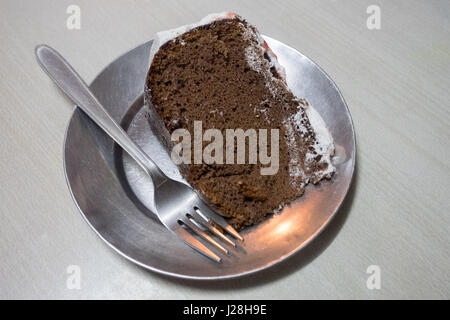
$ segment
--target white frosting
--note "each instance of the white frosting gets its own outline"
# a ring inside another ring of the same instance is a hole
[[[253,31],[246,29],[243,37],[248,37],[254,36],[258,42],[260,48],[258,48],[264,52],[262,53],[267,53],[270,59],[269,66],[275,68],[278,74],[284,82],[286,79],[286,74],[285,69],[278,61],[277,56],[273,52],[257,30]],[[258,72],[261,72],[261,65],[259,57],[256,53],[254,46],[249,46],[246,51],[247,60],[250,66],[253,69]]]
[[[325,177],[330,177],[332,173],[336,170],[330,161],[335,149],[333,140],[331,134],[327,128],[323,119],[315,108],[299,100],[304,108],[304,113],[301,109],[295,114],[286,119],[283,123],[286,129],[288,144],[290,151],[291,157],[289,165],[289,171],[292,178],[291,183],[300,187],[304,187],[311,180],[315,183]],[[296,130],[302,136],[306,135],[309,130],[302,122],[305,113],[308,118],[311,127],[315,134],[316,144],[313,145],[314,151],[307,150],[305,159],[305,163],[299,163],[300,155],[299,148],[297,144],[297,139]],[[306,174],[301,167],[305,166],[307,170],[309,165],[316,162],[315,158],[320,155],[319,163],[328,164],[325,169],[320,171],[316,171],[313,176]]]
[[[330,132],[327,128],[325,122],[316,109],[309,105],[305,111],[312,127],[315,133],[315,136],[318,143],[314,147],[317,154],[322,155],[321,162],[326,162],[328,165],[327,169],[322,173],[325,175],[329,175],[335,171],[335,167],[332,165],[331,158],[334,154],[335,149],[334,142],[332,136]]]
[[[313,107],[306,103],[302,103],[305,109],[305,113],[309,120],[317,142],[314,146],[314,152],[307,151],[305,165],[308,166],[308,162],[314,162],[317,155],[321,156],[319,163],[327,163],[326,169],[316,173],[311,178],[303,171],[302,166],[299,162],[300,156],[296,139],[295,131],[299,131],[301,135],[307,134],[308,130],[301,122],[304,116],[303,112],[299,111],[284,121],[284,125],[287,131],[288,145],[290,150],[291,158],[289,166],[290,173],[293,185],[298,185],[298,181],[302,181],[299,186],[302,187],[309,182],[310,178],[314,181],[320,180],[324,177],[329,177],[335,171],[335,167],[331,164],[331,158],[334,153],[334,143],[331,134],[327,128],[325,123],[321,116]],[[244,39],[257,39],[258,45],[251,45],[245,49],[247,63],[251,69],[263,75],[267,86],[274,97],[277,93],[278,87],[272,84],[277,82],[282,84],[287,87],[286,74],[284,67],[280,65],[276,56],[261,36],[258,31],[247,28],[244,32]],[[261,58],[261,54],[267,53],[270,57],[269,70]],[[274,77],[270,69],[274,66],[281,79]],[[254,111],[258,111],[266,116],[265,112],[266,108],[255,108]],[[264,105],[265,101],[260,104]]]

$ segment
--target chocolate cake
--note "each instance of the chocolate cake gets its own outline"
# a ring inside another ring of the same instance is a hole
[[[276,55],[272,52],[255,27],[234,13],[211,14],[198,23],[159,33],[154,41],[150,56],[150,67],[146,81],[145,100],[148,107],[148,115],[150,126],[170,152],[178,141],[171,141],[171,134],[178,129],[186,129],[194,136],[195,121],[201,121],[202,129],[219,129],[225,138],[227,129],[267,129],[267,148],[270,152],[273,141],[278,143],[278,169],[275,174],[263,174],[261,169],[267,168],[269,164],[255,163],[196,163],[193,151],[190,163],[180,164],[180,171],[188,183],[211,205],[227,218],[235,228],[240,229],[262,221],[266,216],[277,211],[302,195],[308,182],[316,183],[325,178],[330,178],[335,170],[330,160],[334,152],[333,140],[321,117],[307,101],[296,97],[288,88],[284,68],[278,63]],[[270,129],[278,129],[278,139],[272,140],[277,134]],[[202,147],[206,147],[209,142],[203,140]],[[226,153],[225,141],[222,154]],[[259,144],[258,152],[262,151]]]

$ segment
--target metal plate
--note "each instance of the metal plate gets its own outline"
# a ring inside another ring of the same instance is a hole
[[[190,249],[162,226],[152,212],[151,194],[153,187],[149,177],[145,176],[138,166],[80,110],[76,108],[68,126],[65,139],[64,160],[67,181],[73,198],[84,218],[103,240],[124,257],[143,267],[163,274],[192,279],[213,279],[237,277],[267,268],[300,250],[322,231],[335,214],[343,201],[351,183],[355,164],[355,140],[352,122],[346,103],[332,80],[312,61],[294,49],[278,41],[264,37],[287,71],[287,80],[290,87],[297,96],[306,98],[319,112],[324,119],[334,138],[337,152],[335,159],[338,173],[329,181],[325,181],[316,186],[308,186],[305,195],[281,213],[271,216],[264,222],[243,232],[244,237],[243,250],[239,250],[220,264],[215,263]],[[158,164],[172,178],[180,178],[177,170],[166,153],[151,132],[144,115],[142,94],[147,70],[150,41],[121,56],[104,69],[91,84],[91,88],[116,121],[122,124],[131,136]]]

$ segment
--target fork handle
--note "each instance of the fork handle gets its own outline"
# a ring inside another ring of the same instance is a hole
[[[75,70],[71,66],[57,51],[46,45],[38,45],[35,50],[37,60],[41,67],[58,86],[64,92],[98,125],[117,143],[152,177],[155,188],[165,182],[168,178],[159,168],[145,153],[139,146],[135,144],[121,127],[114,120],[98,100]]]

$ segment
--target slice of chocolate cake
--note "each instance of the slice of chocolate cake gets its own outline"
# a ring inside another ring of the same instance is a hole
[[[267,163],[246,161],[242,164],[220,162],[210,163],[196,161],[194,151],[189,157],[190,163],[180,164],[180,170],[185,179],[207,201],[228,219],[231,224],[238,229],[258,223],[268,215],[277,211],[303,194],[305,186],[310,182],[316,183],[324,178],[330,178],[335,169],[331,163],[334,147],[333,141],[321,117],[305,100],[295,97],[286,84],[284,68],[277,62],[277,58],[254,27],[234,13],[211,14],[198,23],[157,34],[149,58],[151,63],[146,82],[145,99],[149,109],[149,123],[169,152],[179,141],[171,141],[171,134],[178,129],[185,129],[194,137],[195,125],[201,121],[202,130],[217,129],[226,137],[227,129],[267,130],[267,149],[272,153],[274,143],[278,144],[278,157],[277,170],[271,174],[263,174],[261,169],[269,167]],[[223,154],[227,153],[226,142],[222,142]],[[203,141],[201,147],[205,147],[211,142]],[[258,152],[264,151],[260,143],[257,148]],[[232,151],[238,152],[236,145]],[[250,160],[250,153],[245,160]],[[251,137],[246,140],[250,144]]]

